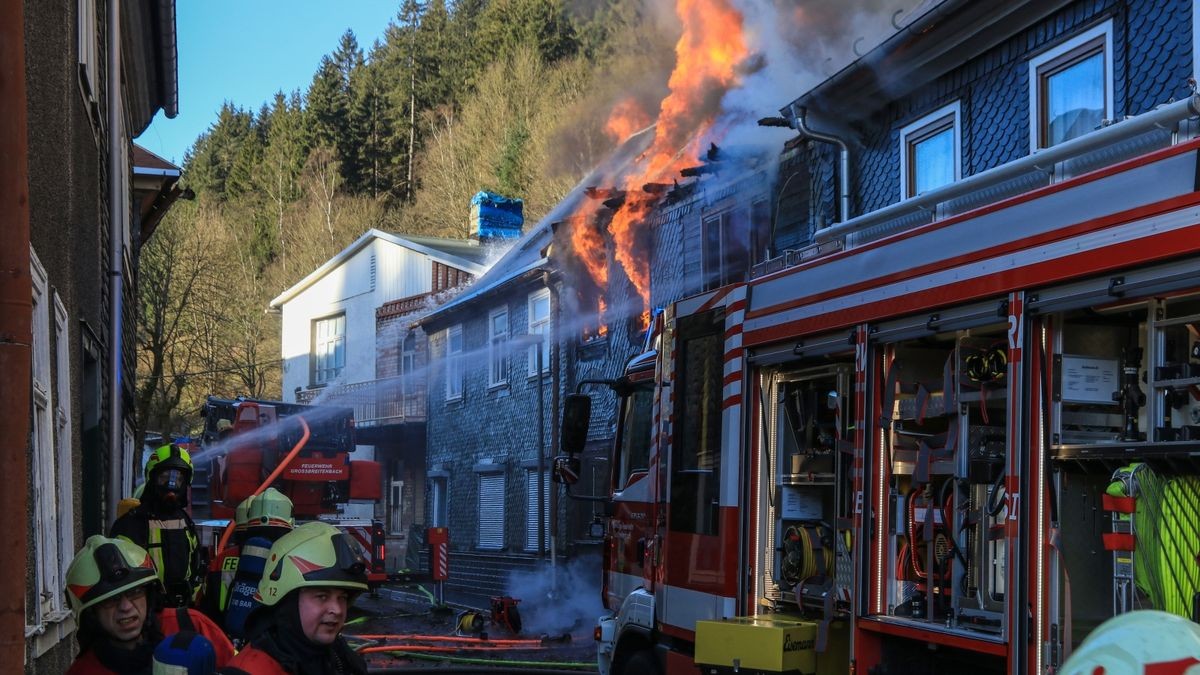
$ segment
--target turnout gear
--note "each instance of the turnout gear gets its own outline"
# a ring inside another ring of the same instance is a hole
[[[327,523],[310,522],[283,536],[270,549],[254,601],[260,603],[251,613],[247,630],[249,645],[236,656],[222,673],[288,673],[300,675],[331,673],[366,674],[366,664],[339,635],[329,644],[315,642],[306,636],[300,614],[301,589],[343,589],[353,594],[367,590],[366,560],[358,542]]]
[[[151,466],[141,504],[116,520],[111,527],[109,535],[126,539],[144,548],[149,552],[166,593],[165,603],[169,606],[184,606],[192,602],[202,574],[199,558],[199,544],[194,523],[184,508],[187,502],[187,488],[193,472],[190,457],[185,450],[171,443],[157,449],[146,465]]]
[[[93,535],[88,540],[69,566],[66,576],[67,596],[77,620],[85,609],[135,588],[156,582],[157,578],[150,556],[143,548],[124,540]]]
[[[1066,662],[1060,672],[1063,675],[1092,675],[1096,673],[1107,675],[1142,675],[1148,673],[1164,675],[1194,675],[1200,672],[1200,625],[1179,616],[1156,610],[1138,610],[1122,614],[1107,620],[1092,632]]]

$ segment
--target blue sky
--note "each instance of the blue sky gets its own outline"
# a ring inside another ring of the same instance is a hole
[[[344,30],[352,29],[365,52],[376,39],[381,39],[388,22],[397,14],[402,0],[177,0],[179,115],[169,120],[160,112],[136,143],[179,165],[195,139],[213,123],[223,102],[228,100],[245,109],[256,111],[278,91],[306,90],[322,56],[334,51]]]

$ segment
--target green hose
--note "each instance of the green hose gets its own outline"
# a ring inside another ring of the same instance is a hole
[[[491,665],[524,667],[561,668],[587,670],[597,670],[597,664],[590,662],[566,662],[492,659],[461,657],[439,656],[424,654],[418,652],[398,651],[393,653],[405,657],[434,661],[474,665]]]

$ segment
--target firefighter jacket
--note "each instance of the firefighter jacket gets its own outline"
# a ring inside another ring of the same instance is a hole
[[[106,649],[104,645],[95,645],[79,655],[67,671],[68,675],[150,675],[152,667],[152,655],[155,644],[141,645],[137,650],[130,650]],[[158,615],[159,627],[164,638],[185,630],[191,631],[203,636],[212,644],[218,668],[230,662],[234,655],[234,647],[218,626],[198,611],[182,608],[168,608],[160,611]]]
[[[115,521],[108,536],[124,538],[146,549],[150,555],[165,590],[165,603],[169,606],[186,606],[194,600],[200,574],[199,549],[195,526],[184,509],[176,508],[165,514],[154,511],[148,504],[143,503]]]

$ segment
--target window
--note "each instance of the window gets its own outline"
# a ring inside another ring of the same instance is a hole
[[[532,377],[538,373],[538,353],[540,348],[542,373],[546,372],[549,368],[549,347],[550,335],[549,331],[550,319],[550,295],[548,289],[543,289],[530,294],[528,301],[528,319],[529,333],[543,336],[540,345],[530,345],[528,353],[528,374]]]
[[[478,547],[482,549],[499,550],[504,546],[504,509],[505,477],[502,471],[487,473],[479,473],[478,478],[479,497],[478,502]]]
[[[507,358],[508,326],[508,313],[505,307],[491,312],[489,320],[489,386],[496,386],[506,384],[508,379]]]
[[[900,132],[901,170],[901,199],[906,199],[959,180],[961,172],[960,104],[955,102],[927,115],[904,127]]]
[[[345,366],[345,314],[340,314],[335,316],[313,321],[312,381],[314,385],[326,384],[340,377]]]
[[[42,631],[35,644],[36,656],[42,653],[73,628],[73,624],[62,624],[71,614],[64,602],[62,583],[73,552],[73,527],[69,508],[62,511],[68,516],[59,522],[59,499],[72,499],[70,435],[56,439],[54,430],[69,427],[69,408],[55,408],[56,396],[68,399],[58,405],[69,405],[69,356],[67,349],[66,313],[59,301],[51,302],[47,275],[35,253],[31,249],[32,313],[31,451],[30,466],[32,479],[34,531],[35,583],[36,600],[27,607],[26,618],[30,625]],[[55,317],[56,354],[62,355],[57,376],[52,382],[50,311]],[[58,624],[55,628],[47,630],[47,624]]]
[[[462,399],[463,395],[463,370],[462,357],[463,349],[462,326],[457,325],[447,329],[446,346],[446,400]]]
[[[747,243],[752,235],[746,212],[738,212],[727,212],[706,218],[702,221],[702,290],[711,290],[728,284],[732,282],[744,280],[749,266],[749,254]]]
[[[544,513],[544,537],[543,544],[544,550],[549,550],[549,543],[552,526],[552,515],[550,511],[550,492],[556,486],[548,481],[548,471],[540,473],[541,481],[539,483],[539,473],[535,468],[526,470],[527,478],[527,506],[525,551],[538,551],[538,529],[539,513]],[[546,486],[542,496],[542,508],[538,509],[539,495],[542,483]]]
[[[96,0],[78,0],[78,61],[80,68],[80,83],[85,100],[95,105],[99,98],[99,77],[100,57]]]
[[[406,376],[411,375],[415,372],[416,348],[416,337],[415,332],[409,331],[402,342],[401,357],[401,374]]]
[[[430,477],[430,525],[436,527],[445,527],[448,522],[448,475],[439,475]]]
[[[1107,22],[1075,37],[1030,61],[1031,131],[1031,144],[1033,149],[1049,147],[1083,135],[1097,128],[1104,120],[1113,118],[1112,37],[1112,23]]]
[[[397,477],[398,469],[390,480],[390,487],[388,495],[388,523],[390,535],[404,535],[403,522],[403,513],[404,481]]]
[[[622,400],[617,456],[618,468],[613,478],[615,489],[622,490],[629,484],[629,480],[633,473],[647,470],[649,463],[649,456],[653,430],[653,411],[654,389],[649,383],[639,386]]]
[[[672,462],[669,524],[672,531],[709,535],[718,535],[719,519],[718,515],[722,445],[721,427],[724,351],[724,309],[677,319],[679,347],[677,382],[674,390],[676,423],[672,424],[675,436],[672,446]]]

